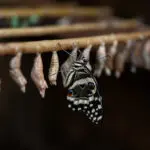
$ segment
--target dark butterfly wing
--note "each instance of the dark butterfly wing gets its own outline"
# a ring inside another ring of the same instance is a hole
[[[82,112],[94,123],[98,124],[98,123],[102,118],[103,113],[102,102],[102,98],[103,97],[99,96],[98,91],[97,91],[94,96],[94,99],[92,100],[85,100],[85,101],[83,104],[81,100],[81,103],[80,100],[76,101],[72,101],[68,100],[68,107],[72,109],[74,111],[78,111]]]
[[[73,78],[72,79],[70,78],[70,82],[68,82],[68,94],[67,98],[68,102],[68,106],[70,109],[71,107],[73,111],[78,111],[82,112],[93,122],[97,124],[102,118],[102,112],[103,114],[102,107],[102,98],[99,93],[97,83],[95,78],[91,73],[87,67],[83,65],[75,64],[77,66],[70,70],[70,76],[66,78],[68,79],[72,75]]]

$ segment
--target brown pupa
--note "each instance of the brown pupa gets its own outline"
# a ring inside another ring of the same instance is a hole
[[[19,85],[20,89],[24,94],[26,90],[26,87],[27,81],[21,71],[20,66],[21,68],[21,62],[22,54],[23,53],[19,52],[16,54],[17,55],[13,57],[10,61],[9,67],[10,65],[10,69],[9,71],[10,75],[15,82]]]
[[[129,56],[130,50],[132,43],[132,41],[130,40],[128,40],[124,48],[123,49],[118,51],[116,55],[115,62],[115,74],[116,78],[118,78],[122,75],[121,74],[124,70],[125,64],[127,61]]]
[[[110,76],[111,74],[112,69],[113,71],[114,65],[113,67],[114,58],[116,54],[117,50],[118,42],[116,39],[113,43],[113,44],[110,48],[108,54],[110,57],[110,59],[107,59],[105,66],[105,72],[107,76]]]
[[[96,61],[94,73],[94,76],[99,77],[100,77],[101,74],[104,68],[106,59],[106,49],[105,44],[103,41],[102,43],[99,47],[96,54]]]
[[[45,79],[44,78],[43,68],[43,64],[41,56],[40,52],[39,54],[38,52],[35,58],[33,66],[31,72],[31,77],[33,81],[38,89],[40,93],[40,94],[42,97],[43,99],[45,96],[45,91],[48,87],[48,86]]]
[[[52,54],[52,55],[49,71],[48,78],[51,85],[57,85],[57,77],[59,70],[59,59],[58,55],[56,51],[55,50]]]

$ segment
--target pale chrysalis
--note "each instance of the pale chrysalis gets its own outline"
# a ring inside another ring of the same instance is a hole
[[[110,76],[111,74],[111,70],[112,72],[114,65],[113,67],[114,58],[116,54],[117,50],[118,42],[116,39],[113,43],[113,45],[111,46],[109,51],[108,54],[110,57],[110,59],[107,59],[105,66],[105,72],[107,76]]]
[[[48,87],[48,86],[45,79],[44,78],[43,68],[43,64],[41,56],[41,54],[37,53],[36,57],[35,58],[33,66],[31,72],[31,77],[33,81],[38,89],[43,99],[45,96],[45,91]]]
[[[126,45],[124,49],[117,52],[117,54],[115,60],[115,74],[116,78],[119,78],[121,74],[124,70],[124,67],[129,55],[129,52],[132,42],[131,40],[128,40]]]
[[[104,68],[106,59],[106,49],[105,44],[103,41],[102,43],[99,47],[96,54],[96,61],[94,73],[94,76],[99,77],[100,77],[101,74]]]
[[[89,62],[90,56],[90,52],[92,48],[92,45],[90,45],[86,48],[85,48],[82,54],[82,56],[86,61],[87,59],[87,64],[86,65],[89,70],[92,70],[92,68]]]
[[[143,42],[141,41],[139,41],[135,43],[135,47],[132,51],[131,56],[131,61],[130,59],[131,63],[131,71],[132,73],[136,73],[136,67],[143,67],[144,65],[143,49]]]
[[[21,60],[22,54],[23,53],[19,52],[15,55],[17,56],[14,56],[10,61],[10,65],[9,63],[10,71],[9,69],[10,75],[15,82],[19,85],[20,89],[24,94],[26,90],[26,87],[27,81],[22,73],[20,68],[21,66]]]
[[[48,76],[50,84],[55,85],[57,84],[57,77],[59,69],[59,59],[58,55],[56,51],[55,50],[52,54],[51,62],[50,65],[49,72]]]
[[[143,51],[144,63],[144,67],[149,70],[150,70],[150,40],[148,39],[144,45]]]

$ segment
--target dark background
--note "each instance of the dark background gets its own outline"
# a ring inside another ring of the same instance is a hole
[[[23,55],[22,66],[23,72],[28,80],[27,91],[24,95],[21,93],[17,85],[12,80],[9,75],[9,61],[12,56],[1,56],[0,61],[1,70],[0,73],[2,80],[2,87],[0,95],[0,150],[12,149],[19,150],[49,150],[70,149],[75,150],[80,149],[95,150],[93,149],[108,150],[150,150],[150,73],[143,69],[138,69],[136,74],[132,74],[130,71],[130,65],[128,64],[120,79],[116,79],[113,75],[109,77],[102,75],[98,81],[100,89],[100,93],[103,97],[104,115],[102,122],[98,125],[92,124],[82,113],[72,112],[67,106],[66,94],[67,90],[63,88],[62,82],[60,73],[58,79],[58,85],[55,87],[49,85],[49,89],[47,90],[45,99],[41,98],[35,86],[30,78],[30,71],[33,63],[34,55],[29,55]],[[116,16],[127,17],[139,17],[145,22],[149,23],[150,14],[149,9],[150,2],[145,0],[138,1],[134,0],[107,0],[103,1],[95,0],[90,1],[84,0],[77,1],[82,5],[96,5],[96,4],[113,6]],[[44,66],[44,71],[46,79],[51,55],[49,52],[42,55]],[[2,6],[22,4],[24,2],[15,0],[11,1],[1,1]],[[47,2],[49,0],[30,1],[26,0],[25,4],[29,3],[36,4]],[[60,62],[61,63],[67,58],[66,54],[59,52]],[[52,35],[51,39],[58,38]]]

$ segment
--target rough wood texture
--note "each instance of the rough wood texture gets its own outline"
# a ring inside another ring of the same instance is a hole
[[[140,32],[124,33],[116,34],[97,36],[87,37],[79,38],[75,38],[56,40],[48,40],[29,42],[25,42],[7,43],[1,43],[0,46],[0,55],[13,54],[14,54],[19,51],[18,50],[22,52],[23,53],[34,53],[41,52],[39,53],[54,51],[58,51],[63,49],[67,50],[72,48],[74,44],[77,44],[79,48],[84,48],[91,44],[94,46],[96,46],[100,45],[101,41],[105,42],[106,44],[111,43],[113,43],[114,40],[116,40],[119,42],[125,42],[128,40],[135,40],[150,36],[150,32],[149,30],[147,31]]]

